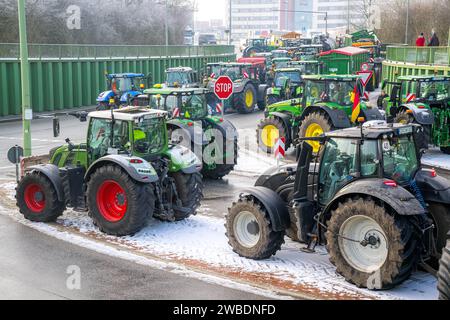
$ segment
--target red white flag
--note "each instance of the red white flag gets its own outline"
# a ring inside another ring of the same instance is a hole
[[[172,116],[174,118],[178,118],[180,115],[180,110],[179,108],[175,108],[173,111]]]
[[[416,95],[412,93],[410,94],[408,94],[407,97],[407,103],[411,102],[412,101],[416,100]]]
[[[217,103],[216,106],[216,112],[218,113],[222,113],[222,104],[221,103]]]
[[[249,74],[245,71],[243,73],[244,78],[249,78]]]
[[[286,138],[284,137],[282,137],[278,139],[275,145],[275,157],[278,159],[284,158],[285,156],[285,148]]]

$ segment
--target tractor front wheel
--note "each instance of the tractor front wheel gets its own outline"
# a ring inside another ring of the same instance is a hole
[[[89,214],[93,220],[95,225],[103,232],[109,235],[118,236],[124,236],[133,235],[141,230],[144,226],[147,219],[153,215],[155,204],[155,198],[153,186],[149,184],[143,184],[134,180],[125,172],[120,168],[114,165],[107,165],[95,171],[88,182],[87,195]]]
[[[202,175],[200,173],[188,174],[179,172],[171,174],[171,176],[175,182],[176,190],[178,194],[178,198],[182,201],[181,202],[182,207],[177,207],[176,203],[174,203],[175,220],[180,221],[186,219],[190,216],[196,214],[196,210],[200,207],[200,203],[203,197],[203,189],[204,187],[202,179]],[[177,200],[174,198],[174,202]]]
[[[273,230],[268,214],[267,210],[262,206],[251,199],[241,199],[232,205],[226,218],[226,235],[229,240],[229,244],[237,254],[243,257],[256,260],[261,260],[269,258],[282,248],[280,247],[284,242],[284,232],[277,232]]]
[[[236,140],[234,141],[233,156],[233,163],[227,163],[228,157],[224,157],[223,161],[225,162],[222,164],[216,164],[214,168],[212,169],[208,169],[208,164],[204,163],[202,173],[205,178],[211,179],[213,180],[217,180],[221,179],[229,174],[233,171],[236,164],[237,164],[238,150],[238,141]]]
[[[334,127],[331,121],[328,117],[323,114],[316,112],[314,112],[305,117],[301,124],[299,131],[299,138],[313,138],[318,137],[328,132],[333,131]],[[320,142],[316,141],[307,141],[313,148],[313,153],[317,154],[320,150]]]
[[[65,203],[58,200],[56,189],[47,177],[37,172],[31,172],[24,177],[19,183],[16,189],[16,194],[17,206],[26,219],[35,222],[54,222],[58,217],[62,215],[65,209]]]
[[[269,154],[273,153],[275,145],[277,141],[280,137],[287,137],[287,130],[285,127],[283,122],[278,118],[273,117],[269,117],[261,121],[258,126],[257,131],[257,140],[259,148],[263,151]],[[290,145],[290,141],[286,140],[286,151]]]
[[[234,95],[234,107],[239,113],[244,114],[248,114],[253,112],[255,108],[257,100],[257,94],[255,89],[253,85],[251,84],[247,84],[242,92]]]
[[[330,260],[336,267],[338,272],[348,281],[360,287],[379,290],[392,288],[406,280],[415,268],[418,262],[420,254],[419,240],[410,217],[398,216],[392,216],[381,206],[370,200],[359,199],[355,201],[351,199],[341,204],[332,214],[331,219],[328,223],[328,230],[326,234],[328,251],[330,255]]]

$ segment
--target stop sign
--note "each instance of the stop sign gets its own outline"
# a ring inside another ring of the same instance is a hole
[[[214,86],[214,91],[216,95],[219,99],[224,100],[228,99],[233,93],[233,83],[231,79],[227,76],[222,76],[217,79],[217,80]]]

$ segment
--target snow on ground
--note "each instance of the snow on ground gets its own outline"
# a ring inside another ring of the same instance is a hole
[[[319,247],[314,255],[300,252],[301,245],[288,240],[281,251],[274,257],[265,261],[254,261],[241,258],[232,251],[227,242],[223,220],[204,216],[201,213],[213,209],[203,206],[199,215],[179,223],[167,223],[152,221],[139,233],[132,237],[118,238],[106,236],[98,231],[87,214],[69,211],[53,225],[35,224],[24,220],[14,207],[14,184],[8,183],[0,186],[7,193],[8,203],[0,212],[6,213],[16,220],[57,238],[107,254],[135,261],[136,255],[156,257],[177,266],[176,271],[184,268],[205,274],[208,281],[216,281],[217,276],[228,281],[249,284],[264,289],[291,295],[318,298],[341,299],[437,299],[436,280],[430,275],[416,272],[410,280],[393,290],[380,292],[375,292],[356,288],[335,273],[335,269],[330,263],[324,247]],[[117,248],[127,251],[121,255],[117,253]],[[210,279],[211,273],[214,280]],[[261,291],[267,295],[267,291]]]
[[[438,149],[429,149],[422,159],[422,163],[425,165],[446,170],[450,170],[450,155],[447,155],[443,153]]]

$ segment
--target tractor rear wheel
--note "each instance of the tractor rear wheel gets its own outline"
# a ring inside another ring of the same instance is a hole
[[[318,137],[328,132],[333,131],[334,127],[331,121],[328,117],[321,113],[317,112],[313,112],[305,117],[301,124],[299,131],[299,138],[305,138]],[[321,146],[319,142],[315,141],[307,141],[313,148],[313,153],[317,154],[320,150]]]
[[[37,172],[31,172],[24,177],[19,183],[16,189],[16,194],[17,206],[26,219],[35,222],[54,222],[58,217],[62,215],[65,209],[65,203],[58,200],[56,189],[47,177]]]
[[[179,199],[181,200],[182,208],[175,208],[175,221],[181,221],[188,218],[190,216],[196,214],[196,210],[200,207],[200,203],[203,197],[203,186],[202,176],[200,173],[188,174],[179,172],[171,174],[171,177],[175,180],[175,184]]]
[[[278,118],[274,117],[266,118],[259,123],[257,130],[257,142],[260,149],[266,153],[271,154],[274,152],[274,148],[277,141],[281,136],[287,138],[287,130],[283,122]],[[290,141],[286,140],[286,151],[290,145]]]
[[[450,300],[450,237],[447,241],[447,246],[443,249],[443,253],[440,262],[440,266],[438,274],[438,282],[439,300]]]
[[[407,279],[415,268],[418,262],[420,254],[419,240],[410,217],[398,216],[393,216],[386,212],[384,208],[372,201],[360,199],[356,200],[351,199],[344,203],[340,203],[337,209],[332,212],[332,217],[328,224],[328,230],[326,234],[328,251],[330,255],[330,260],[336,267],[338,272],[348,281],[360,287],[372,289],[389,289],[401,283]]]
[[[202,172],[203,176],[208,179],[217,180],[221,179],[229,174],[233,171],[236,164],[237,164],[238,150],[238,142],[236,139],[234,142],[234,146],[233,153],[234,151],[233,160],[233,164],[228,163],[226,162],[227,160],[225,156],[224,159],[224,163],[222,164],[216,164],[214,168],[215,169],[208,169],[208,165],[204,164]]]
[[[267,210],[262,206],[251,199],[240,199],[237,203],[233,203],[226,217],[226,235],[229,240],[229,244],[237,254],[243,257],[256,260],[261,260],[269,258],[274,255],[281,249],[281,246],[284,242],[284,232],[277,232],[273,230],[268,214]]]
[[[255,89],[253,85],[249,83],[245,87],[243,91],[234,95],[234,102],[233,100],[234,107],[239,113],[244,114],[248,114],[253,112],[255,108],[257,101],[257,94]]]
[[[134,180],[125,172],[117,166],[113,165],[107,165],[95,171],[88,182],[87,195],[89,214],[93,220],[95,225],[104,233],[115,236],[124,236],[133,235],[141,230],[144,226],[148,218],[152,217],[155,205],[155,198],[153,186],[150,184],[143,184]]]

